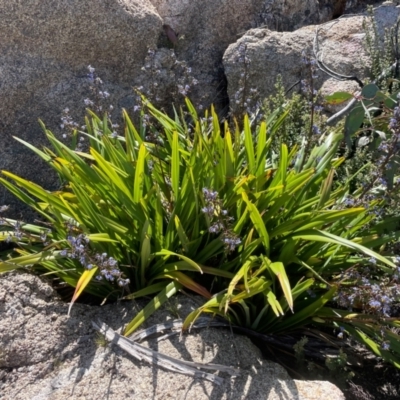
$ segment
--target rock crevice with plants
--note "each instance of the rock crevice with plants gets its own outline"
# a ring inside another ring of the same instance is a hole
[[[322,364],[338,367],[346,380],[351,379],[358,364],[353,343],[388,364],[400,369],[400,345],[398,309],[400,302],[400,215],[398,211],[400,110],[400,60],[398,6],[387,2],[361,16],[344,17],[328,24],[327,11],[339,13],[330,2],[304,2],[304,12],[318,6],[318,26],[280,33],[258,27],[243,34],[223,55],[230,105],[229,114],[217,105],[210,106],[212,95],[220,95],[209,77],[219,69],[210,62],[214,53],[222,57],[222,49],[238,32],[226,30],[226,43],[207,32],[201,35],[202,46],[211,46],[211,39],[223,47],[202,53],[204,70],[190,65],[197,56],[188,37],[178,32],[173,19],[157,18],[157,10],[170,11],[163,2],[146,5],[146,11],[133,0],[121,7],[110,0],[102,5],[126,22],[154,23],[162,31],[153,46],[142,42],[134,63],[119,70],[105,48],[97,69],[95,44],[86,74],[90,93],[83,100],[87,108],[83,123],[75,122],[76,104],[63,109],[61,133],[40,122],[47,142],[45,148],[22,134],[15,140],[58,177],[58,188],[53,190],[38,180],[21,177],[17,167],[1,170],[0,182],[4,189],[31,210],[34,220],[16,218],[5,203],[0,209],[0,270],[4,288],[17,277],[15,269],[51,278],[54,286],[69,304],[65,324],[73,323],[79,300],[107,303],[126,301],[122,306],[132,308],[132,300],[144,298],[147,302],[112,323],[121,331],[111,335],[121,346],[179,293],[200,296],[200,302],[182,315],[181,330],[190,331],[205,316],[264,342],[261,347],[279,354],[292,354],[301,365],[309,355],[308,366]],[[109,82],[121,88],[122,72],[140,65],[143,82],[138,81],[126,104],[110,102],[129,89],[113,92]],[[254,12],[267,3],[254,1],[243,7],[243,25],[259,24]],[[20,338],[2,328],[2,341],[20,354],[17,343],[28,339],[23,332]],[[3,380],[14,380],[12,351],[4,350]],[[66,18],[64,44],[75,43],[79,30],[71,28]],[[338,63],[331,51],[340,42],[349,62]],[[8,317],[20,308],[9,307],[10,297],[4,290],[2,303]],[[346,83],[332,92],[328,89],[334,78]],[[29,303],[29,294],[18,294],[16,304]],[[292,384],[290,398],[306,398]],[[200,4],[193,2],[185,11],[190,17]],[[62,398],[64,388],[76,390],[61,383],[55,398]],[[266,390],[272,399],[286,388]],[[58,50],[44,46],[53,61]],[[358,64],[351,62],[351,52],[358,51]],[[210,393],[211,398],[224,398],[231,389],[222,394]],[[172,87],[176,97],[166,103]],[[0,2],[10,17],[12,9]],[[284,365],[286,355],[275,357]],[[293,27],[305,22],[294,18]],[[336,111],[347,104],[346,114]],[[50,25],[43,24],[44,31],[51,32]],[[5,387],[12,393],[15,388],[7,383]],[[63,8],[54,8],[55,18]],[[328,353],[334,349],[333,363]],[[258,390],[255,382],[248,390]],[[206,102],[195,106],[200,97]]]

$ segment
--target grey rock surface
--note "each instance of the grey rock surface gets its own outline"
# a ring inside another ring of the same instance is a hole
[[[149,0],[72,0],[68,1],[34,0],[27,2],[0,0],[1,23],[0,28],[0,169],[10,170],[50,189],[56,187],[57,181],[55,176],[43,171],[46,167],[35,155],[13,139],[14,135],[38,146],[47,144],[37,119],[42,119],[51,130],[59,131],[60,119],[65,108],[69,108],[71,116],[82,125],[85,106],[84,99],[90,96],[87,65],[93,65],[105,83],[104,87],[111,95],[110,102],[117,109],[134,105],[132,86],[140,82],[140,69],[150,47],[155,47],[163,22]],[[0,190],[0,204],[16,204],[2,186]],[[12,208],[13,217],[19,217],[18,209]]]
[[[346,9],[361,3],[357,0],[261,0],[244,1],[240,0],[193,0],[189,1],[175,0],[150,0],[165,23],[175,32],[179,38],[174,46],[180,60],[184,60],[191,69],[193,76],[200,82],[196,87],[192,86],[189,95],[196,105],[207,107],[213,102],[221,115],[226,114],[229,96],[227,96],[224,69],[222,65],[222,57],[228,46],[233,43],[250,29],[261,27],[267,28],[273,31],[292,31],[305,25],[322,23],[331,20],[344,13]]]
[[[236,43],[229,46],[224,55],[223,59],[224,67],[228,82],[228,93],[231,109],[234,113],[240,112],[246,99],[251,97],[252,106],[257,102],[257,96],[250,96],[252,88],[256,88],[258,92],[258,101],[274,93],[277,74],[281,74],[286,90],[307,76],[307,69],[302,63],[302,52],[312,55],[313,45],[316,29],[319,28],[319,47],[325,64],[332,70],[342,75],[356,76],[363,80],[368,76],[369,64],[369,58],[365,49],[365,33],[362,25],[365,14],[360,14],[339,19],[317,26],[306,26],[293,32],[277,32],[266,29],[252,29],[245,33]],[[341,82],[334,79],[322,72],[318,71],[318,77],[315,81],[315,89],[322,89],[324,95],[340,90],[356,91],[359,87],[355,82]],[[382,38],[385,29],[393,26],[400,12],[400,8],[394,4],[386,4],[375,8],[375,16],[379,32]],[[246,83],[243,87],[243,76],[246,76]],[[298,90],[298,86],[293,90]]]
[[[262,359],[260,352],[246,337],[233,335],[228,331],[219,329],[205,329],[160,341],[150,340],[145,345],[164,354],[180,359],[205,363],[211,362],[241,368],[241,375],[234,378],[222,375],[226,379],[223,385],[217,386],[209,382],[170,372],[134,359],[115,346],[102,347],[95,343],[97,336],[91,326],[91,321],[100,319],[116,330],[131,320],[142,305],[129,302],[98,307],[79,304],[73,306],[71,316],[67,316],[68,305],[57,299],[50,285],[31,275],[15,273],[0,276],[0,399],[14,399],[50,400],[67,399],[118,399],[132,398],[146,400],[150,398],[159,399],[267,399],[308,400],[325,398],[343,400],[343,394],[332,384],[325,382],[313,382],[293,381],[281,366]],[[175,318],[167,306],[148,320],[147,326],[171,320]],[[179,299],[176,309],[180,317],[185,317],[196,305],[195,301],[184,298]]]
[[[192,86],[189,95],[196,106],[208,107],[211,103],[215,104],[218,111],[222,114],[227,111],[226,85],[222,63],[222,57],[229,44],[233,43],[246,31],[263,23],[259,16],[263,12],[265,0],[244,1],[240,0],[221,0],[217,2],[213,0],[193,0],[189,1],[173,0],[151,0],[165,24],[173,28],[179,38],[175,46],[175,50],[179,60],[184,60],[191,70],[191,74],[199,81],[198,85]]]
[[[265,2],[263,17],[266,27],[272,30],[281,31],[291,31],[306,25],[322,23],[336,18],[344,13],[347,8],[356,4],[356,2],[347,0],[305,0],[301,1],[291,0],[271,0]]]

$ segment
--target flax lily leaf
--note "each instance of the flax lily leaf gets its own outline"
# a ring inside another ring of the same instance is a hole
[[[127,178],[129,176],[125,172],[118,168],[110,162],[106,160],[98,153],[92,148],[91,153],[97,163],[97,165],[109,178],[114,185],[129,198],[130,196],[130,192],[128,188],[124,183],[123,178]]]
[[[184,331],[190,328],[190,327],[199,317],[203,312],[208,312],[217,314],[222,316],[226,315],[220,311],[220,305],[223,304],[225,295],[224,293],[219,293],[213,297],[200,307],[189,314],[186,318],[183,324],[182,329]]]
[[[22,187],[35,197],[45,202],[50,204],[59,209],[63,210],[67,213],[62,202],[58,198],[54,196],[49,192],[45,190],[38,185],[32,182],[28,181],[13,174],[7,171],[2,171],[2,174],[10,178],[15,181],[17,185]]]
[[[258,233],[263,241],[264,246],[266,251],[267,256],[268,255],[270,250],[270,242],[268,233],[264,223],[260,214],[256,206],[249,201],[246,194],[242,193],[243,200],[246,202],[250,217]]]
[[[18,141],[31,150],[41,157],[44,161],[49,162],[53,159],[49,156],[49,155],[42,151],[37,148],[29,143],[19,138],[14,136],[14,139]]]
[[[281,146],[280,163],[279,167],[280,181],[282,185],[286,185],[286,178],[288,166],[288,150],[286,145],[282,144]]]
[[[185,102],[188,109],[195,123],[198,119],[198,115],[196,110],[190,100],[186,97],[185,98]]]
[[[0,274],[12,271],[17,269],[22,268],[20,264],[17,264],[15,263],[11,260],[7,261],[0,261]]]
[[[273,311],[277,317],[285,315],[281,305],[277,299],[275,295],[272,291],[269,291],[267,294],[267,300]]]
[[[75,289],[75,291],[70,303],[68,310],[68,315],[69,317],[70,313],[72,307],[74,303],[79,297],[82,293],[86,287],[91,281],[93,277],[96,273],[98,269],[98,267],[94,267],[90,270],[85,270],[82,274],[79,280]]]
[[[125,135],[127,146],[128,160],[132,161],[137,159],[137,154],[135,148],[138,148],[143,141],[132,122],[126,110],[123,108],[123,118],[125,122]]]
[[[292,289],[292,292],[291,292],[293,300],[294,301],[301,295],[312,287],[315,282],[315,279],[311,278],[308,279],[299,281]],[[284,297],[281,302],[284,312],[288,310],[288,305],[285,301],[287,300]]]
[[[42,207],[41,208],[34,199],[26,194],[26,193],[15,185],[8,181],[2,178],[0,178],[0,183],[10,192],[17,198],[29,206],[40,214],[45,216],[45,218],[49,220],[54,220],[48,214],[44,213]],[[48,201],[43,204],[48,204]],[[2,174],[5,171],[1,171]]]
[[[179,151],[178,136],[178,132],[175,131],[173,135],[172,150],[171,171],[172,187],[174,192],[175,200],[177,201],[180,197],[179,184],[180,186],[180,162]]]
[[[45,251],[32,254],[28,254],[18,257],[12,258],[6,261],[0,261],[0,273],[8,271],[11,264],[15,265],[14,269],[24,267],[31,266],[35,264],[39,264],[46,261],[52,261],[56,259],[59,253],[58,251]]]
[[[336,171],[332,168],[329,172],[329,173],[322,186],[321,187],[320,200],[317,209],[321,209],[330,198],[332,185],[335,172]]]
[[[183,286],[192,291],[208,299],[212,297],[210,292],[202,286],[185,274],[179,271],[173,271],[167,272],[161,274],[154,278],[155,280],[160,279],[165,279],[165,278],[174,280],[178,282]]]
[[[289,280],[284,266],[282,262],[270,262],[269,267],[277,277],[279,281],[285,297],[288,305],[293,313],[293,300],[291,288]]]
[[[201,268],[203,272],[204,273],[216,276],[225,277],[223,278],[232,279],[234,276],[234,274],[230,272],[223,270],[219,268],[208,267],[203,265],[201,265]]]
[[[321,228],[325,225],[341,220],[348,219],[350,223],[355,217],[364,213],[366,209],[360,208],[352,208],[354,209],[321,211],[314,215],[311,212],[299,214],[295,216],[285,223],[281,224],[274,230],[270,232],[270,238],[292,232],[307,230],[313,228]]]
[[[361,252],[380,261],[385,264],[393,268],[397,268],[395,264],[387,258],[381,255],[366,247],[360,245],[354,242],[335,235],[333,235],[325,231],[313,230],[307,230],[305,231],[297,232],[292,235],[293,240],[299,239],[311,241],[324,242],[338,245],[342,245],[353,249]]]
[[[234,163],[235,165],[234,152],[232,142],[232,138],[228,128],[226,128],[225,136],[224,139],[225,147],[224,151],[225,157],[225,166],[226,176],[230,178],[234,177]]]
[[[142,286],[144,286],[146,281],[145,277],[146,275],[146,271],[151,261],[151,242],[150,238],[151,232],[149,229],[149,223],[147,220],[146,223],[143,229],[142,235],[141,246],[140,258],[141,264],[141,270],[140,268],[141,274],[141,280]]]
[[[88,234],[87,236],[90,241],[95,242],[107,242],[114,243],[118,242],[117,240],[113,239],[110,238],[108,234],[102,233],[94,233],[92,234]]]
[[[247,298],[250,298],[254,296],[259,293],[265,293],[267,289],[268,290],[271,285],[271,282],[262,277],[263,278],[252,278],[248,285],[248,289],[244,288],[245,289],[238,293],[234,294],[230,300],[228,300],[232,303],[238,302]]]
[[[178,216],[176,214],[175,216],[175,226],[177,230],[179,237],[185,252],[188,253],[189,251],[189,240],[183,228],[180,220]]]
[[[125,328],[123,332],[123,335],[128,337],[130,335],[163,304],[170,298],[178,292],[182,287],[178,282],[172,281],[161,291],[146,305],[144,309],[139,312],[135,317]]]
[[[377,355],[382,358],[386,361],[390,362],[399,369],[400,367],[400,358],[392,353],[388,350],[384,350],[380,347],[378,343],[377,343],[362,331],[362,329],[358,329],[348,324],[343,324],[343,327],[361,342],[365,344],[369,348]]]
[[[20,223],[24,230],[28,231],[28,232],[36,234],[40,234],[45,230],[42,226],[23,223],[22,225],[19,221],[12,219],[6,218],[2,218],[3,226],[6,227],[12,225],[10,226],[15,226],[16,223]],[[5,240],[5,239],[2,234],[1,236],[0,234],[0,240]],[[0,228],[0,232],[2,232],[1,230]]]
[[[255,331],[260,331],[260,329],[259,329],[261,325],[260,322],[264,319],[266,314],[271,306],[267,303],[261,310],[251,325],[250,328]]]
[[[142,143],[139,150],[138,159],[136,163],[135,175],[133,187],[133,201],[138,204],[143,195],[144,177],[145,172],[144,171],[144,167],[146,155],[146,149],[144,144]]]
[[[163,263],[163,264],[162,268],[163,272],[182,271],[188,271],[199,272],[198,268],[194,265],[192,261],[190,262],[183,260],[178,260],[180,261],[175,261],[171,263]],[[203,269],[203,266],[198,264],[202,270],[204,273]],[[210,269],[213,270],[217,270],[214,268]]]
[[[318,298],[313,303],[299,311],[295,309],[293,315],[285,319],[279,323],[279,327],[275,326],[276,329],[275,332],[281,332],[290,329],[294,327],[298,327],[305,323],[309,318],[317,313],[319,309],[323,307],[326,303],[332,299],[338,288],[332,287],[323,295]]]
[[[247,261],[238,272],[231,281],[228,287],[227,294],[228,296],[232,296],[236,286],[240,280],[244,278],[244,276],[248,274],[249,269],[251,266],[251,261]],[[247,291],[249,290],[247,282],[246,282],[245,286]]]
[[[247,159],[249,167],[249,172],[253,174],[255,173],[256,162],[255,158],[253,141],[252,136],[250,124],[250,122],[247,113],[244,118],[244,140]]]
[[[154,255],[169,256],[175,256],[185,261],[194,268],[195,271],[202,273],[202,269],[201,269],[200,265],[191,259],[183,255],[170,251],[166,249],[164,249],[159,252],[158,252]]]
[[[123,299],[127,300],[131,300],[151,295],[155,293],[158,293],[164,289],[166,285],[165,281],[163,281],[148,286],[143,289],[139,290],[136,292],[130,294],[123,297]]]
[[[257,169],[256,176],[259,177],[264,174],[265,168],[265,159],[268,149],[266,142],[267,140],[267,126],[264,120],[260,125],[259,129],[257,141]]]

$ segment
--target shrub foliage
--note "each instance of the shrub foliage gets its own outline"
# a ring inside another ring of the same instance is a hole
[[[86,121],[89,150],[71,149],[45,128],[51,147],[40,150],[18,139],[45,160],[59,175],[62,185],[59,190],[51,192],[10,172],[2,171],[1,184],[40,214],[43,222],[34,226],[2,217],[0,240],[12,242],[16,245],[0,262],[0,272],[23,268],[57,276],[76,289],[71,304],[84,292],[110,299],[152,296],[152,301],[125,327],[124,334],[129,335],[141,325],[149,315],[180,290],[188,290],[203,296],[204,304],[186,318],[184,327],[188,328],[202,312],[222,316],[232,323],[263,333],[285,333],[306,325],[340,328],[367,346],[378,355],[400,367],[400,340],[394,329],[400,326],[398,319],[372,312],[378,307],[353,307],[352,311],[340,307],[348,293],[347,288],[363,286],[353,273],[369,267],[376,280],[392,278],[397,269],[395,256],[387,251],[385,245],[398,237],[397,231],[387,235],[388,221],[378,221],[371,209],[379,207],[379,199],[372,199],[367,207],[351,205],[348,200],[352,178],[337,180],[337,170],[346,160],[337,153],[343,137],[337,128],[320,136],[316,145],[287,146],[277,134],[289,113],[290,103],[284,103],[259,124],[252,123],[247,115],[236,126],[221,125],[213,109],[200,118],[190,101],[186,99],[187,113],[170,118],[144,99],[147,124],[136,129],[127,113],[123,113],[125,123],[123,135],[115,135],[108,120],[91,113]],[[369,302],[360,295],[357,299],[359,304]]]

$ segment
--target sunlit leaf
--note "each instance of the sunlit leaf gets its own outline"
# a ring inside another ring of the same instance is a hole
[[[325,96],[325,101],[329,104],[333,105],[337,105],[349,100],[353,98],[353,96],[351,93],[345,92],[336,92],[331,95]]]
[[[79,297],[85,289],[86,287],[91,281],[96,273],[98,269],[98,267],[93,267],[93,268],[89,270],[85,270],[82,274],[78,282],[76,287],[72,298],[68,309],[68,315],[70,315],[70,312],[72,307],[74,303]]]
[[[171,297],[176,294],[178,290],[182,287],[178,282],[172,281],[149,302],[140,312],[136,314],[135,318],[126,326],[123,332],[124,337],[130,335],[163,304]]]

